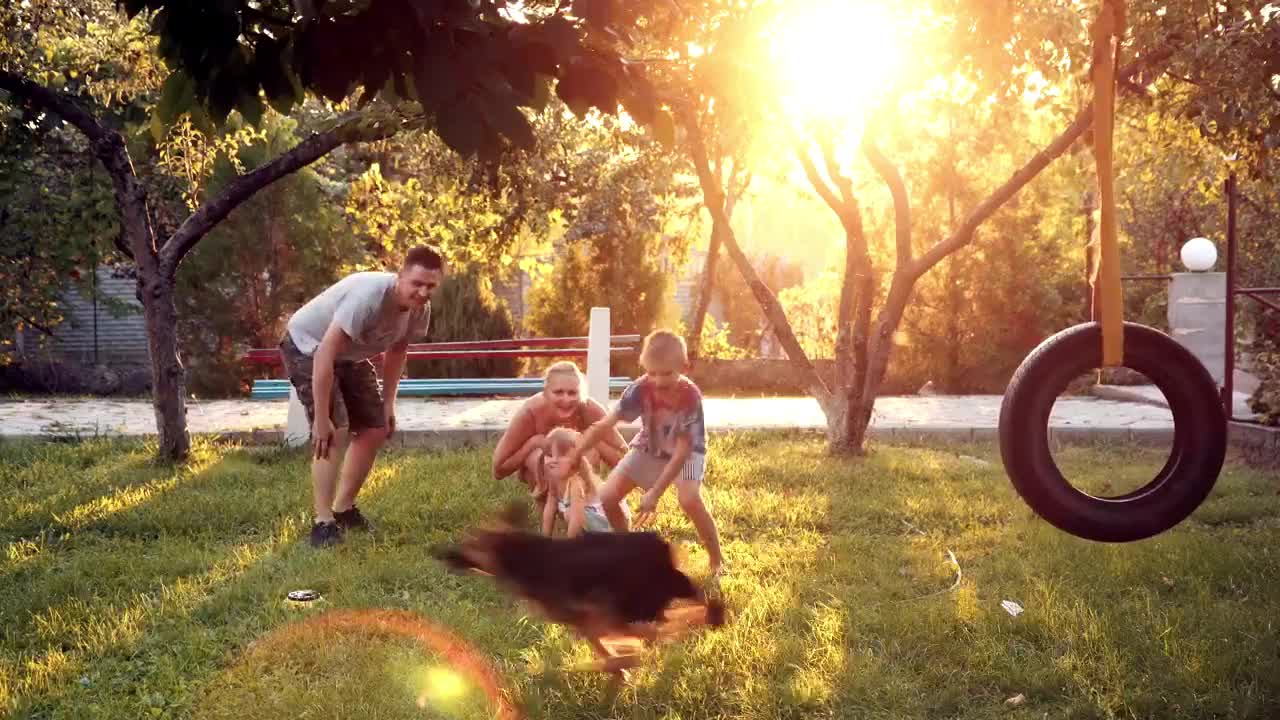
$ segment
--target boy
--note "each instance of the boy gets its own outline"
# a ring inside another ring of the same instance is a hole
[[[723,563],[715,523],[703,501],[700,490],[705,464],[706,444],[701,392],[695,384],[681,373],[688,366],[687,349],[683,338],[668,330],[656,330],[645,338],[639,362],[646,373],[625,390],[616,408],[582,434],[560,470],[576,467],[582,452],[593,447],[620,423],[641,418],[642,427],[630,444],[628,452],[610,474],[601,492],[600,500],[613,528],[620,531],[628,530],[628,522],[619,504],[634,487],[645,490],[636,515],[637,524],[650,524],[654,518],[659,501],[668,486],[675,484],[680,506],[695,527],[709,558],[712,577],[721,574]]]

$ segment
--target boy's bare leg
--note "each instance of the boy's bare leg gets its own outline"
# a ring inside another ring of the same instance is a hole
[[[629,532],[629,522],[627,517],[621,509],[620,503],[630,491],[636,487],[630,479],[615,470],[611,473],[600,491],[600,500],[603,508],[613,530],[619,532]]]
[[[718,576],[722,569],[723,561],[716,525],[700,494],[700,482],[677,482],[677,489],[679,504],[694,526],[701,542],[708,553],[711,576]]]
[[[338,471],[342,466],[350,435],[346,427],[335,428],[334,440],[325,459],[313,458],[312,463],[313,498],[315,518],[316,522],[334,522],[333,505],[337,488]]]

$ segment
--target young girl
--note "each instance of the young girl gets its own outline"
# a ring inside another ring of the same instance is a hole
[[[508,427],[494,449],[493,474],[496,480],[516,473],[536,500],[541,500],[546,491],[546,483],[541,471],[544,465],[547,437],[557,426],[582,431],[607,415],[606,409],[583,392],[584,379],[577,365],[569,361],[554,363],[545,373],[543,390],[525,401],[512,418]],[[603,461],[611,466],[616,465],[626,451],[626,441],[616,432],[606,434],[591,449],[587,456],[592,463]]]
[[[543,509],[542,529],[545,535],[551,536],[555,528],[557,514],[564,517],[568,525],[567,537],[575,537],[584,530],[595,532],[610,532],[611,526],[599,498],[600,481],[585,456],[579,460],[576,472],[565,466],[568,456],[580,438],[580,433],[570,428],[561,427],[553,429],[547,436],[546,472],[541,474],[549,481]],[[622,503],[623,511],[626,515],[626,504]]]

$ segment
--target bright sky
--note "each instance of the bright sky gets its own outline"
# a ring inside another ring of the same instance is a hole
[[[904,64],[902,34],[888,4],[877,0],[806,0],[795,3],[772,37],[772,49],[784,94],[783,103],[794,116],[859,123],[868,108],[892,83]]]

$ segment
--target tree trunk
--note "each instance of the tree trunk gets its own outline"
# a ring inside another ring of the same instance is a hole
[[[185,371],[178,357],[177,340],[177,313],[175,299],[175,278],[161,263],[147,205],[147,194],[133,173],[132,164],[122,136],[111,132],[100,140],[99,154],[110,172],[125,234],[134,255],[137,273],[137,298],[141,302],[148,339],[148,351],[152,373],[152,403],[156,418],[159,460],[180,461],[187,458],[190,447],[190,439],[187,431],[185,401],[186,392]]]
[[[159,456],[164,459],[179,460],[187,457],[190,447],[190,439],[187,429],[185,400],[186,394],[185,370],[179,358],[177,336],[177,313],[175,301],[175,278],[147,277],[139,272],[138,291],[143,303],[153,381],[152,397],[159,442]]]
[[[704,141],[696,119],[685,109],[681,109],[681,120],[688,131],[692,158],[698,176],[704,204],[712,216],[713,232],[721,234],[724,246],[755,297],[767,322],[772,326],[774,334],[785,351],[792,365],[799,373],[806,389],[826,411],[830,404],[831,393],[800,345],[775,295],[761,279],[738,244],[725,212],[724,191],[717,183],[711,170]]]
[[[960,284],[960,255],[954,254],[948,258],[945,293],[946,301],[946,328],[944,335],[947,344],[944,371],[944,386],[948,393],[960,393],[961,369],[962,328],[960,317],[964,307],[964,299]],[[948,199],[949,229],[954,229],[956,225],[956,202],[954,185],[957,175],[953,156],[947,185]]]
[[[691,324],[689,343],[689,357],[695,363],[700,356],[702,335],[706,317],[712,301],[722,239],[713,221],[713,231],[709,243],[709,248],[700,283],[698,295]],[[739,167],[735,161],[728,182],[729,186],[724,205],[724,216],[731,221],[738,198],[746,191],[751,179],[750,172],[735,186],[734,177],[738,175]]]
[[[711,302],[721,245],[720,233],[715,231],[713,223],[713,231],[710,239],[708,253],[705,261],[697,298],[691,323],[690,336],[688,340],[690,361],[695,363],[700,358],[701,350],[701,342],[705,320]]]

